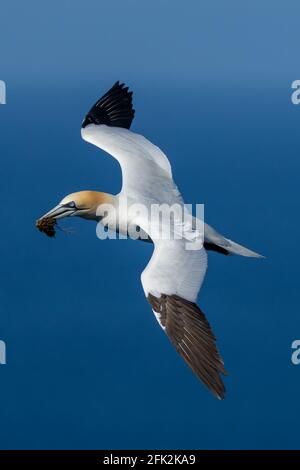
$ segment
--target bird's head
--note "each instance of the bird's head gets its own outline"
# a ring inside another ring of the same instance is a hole
[[[72,216],[77,216],[88,219],[98,220],[97,211],[98,207],[102,204],[108,204],[112,203],[113,196],[106,193],[99,192],[95,191],[80,191],[68,195],[61,200],[61,202],[48,212],[41,217],[40,219],[48,218],[59,219]]]

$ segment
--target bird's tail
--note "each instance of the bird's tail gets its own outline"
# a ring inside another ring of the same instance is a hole
[[[209,250],[220,252],[226,255],[238,255],[247,257],[260,258],[264,258],[264,256],[257,253],[231,240],[226,238],[220,234],[213,228],[207,224],[204,224],[205,242],[204,247]]]

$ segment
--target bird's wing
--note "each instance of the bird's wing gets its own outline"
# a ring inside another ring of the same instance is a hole
[[[134,195],[138,194],[140,199],[144,196],[148,198],[158,197],[161,202],[169,202],[175,198],[180,199],[180,194],[172,178],[171,166],[167,157],[160,149],[144,137],[129,130],[134,114],[132,106],[132,94],[124,85],[117,82],[90,110],[83,121],[81,133],[84,140],[95,145],[110,154],[117,159],[121,166],[123,183],[122,193],[128,195]],[[159,190],[159,194],[154,193]]]
[[[195,303],[206,272],[207,264],[207,257],[205,249],[195,250],[186,250],[185,240],[156,240],[154,252],[148,265],[142,274],[141,278],[144,291],[147,298],[159,323],[176,349],[193,371],[218,398],[224,398],[225,390],[220,374],[226,374],[223,362],[216,346],[216,341],[210,326],[203,313]]]

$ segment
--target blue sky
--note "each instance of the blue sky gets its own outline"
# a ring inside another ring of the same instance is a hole
[[[0,338],[7,343],[7,366],[0,366],[0,448],[197,448],[201,449],[264,448],[298,448],[299,384],[300,368],[291,364],[291,342],[300,337],[299,302],[299,138],[300,108],[291,104],[291,82],[300,78],[297,57],[299,38],[299,3],[292,2],[189,1],[138,2],[68,1],[42,3],[30,0],[23,4],[13,1],[1,6],[1,60],[0,79],[7,82],[7,105],[0,106],[1,140],[1,201]],[[177,355],[157,325],[141,289],[140,275],[151,255],[151,246],[129,240],[101,241],[96,238],[94,223],[73,219],[74,236],[59,233],[54,241],[43,236],[34,228],[34,220],[70,192],[88,188],[117,194],[122,180],[117,162],[80,139],[80,123],[89,106],[119,78],[133,88],[136,117],[132,129],[145,135],[164,150],[172,162],[174,177],[188,203],[205,203],[206,221],[229,237],[267,256],[265,261],[209,256],[209,270],[198,301],[213,327],[228,370],[226,401],[220,402],[208,393]]]

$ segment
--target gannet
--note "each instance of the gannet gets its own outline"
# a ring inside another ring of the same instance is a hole
[[[226,255],[237,255],[258,258],[262,256],[224,237],[208,224],[204,223],[204,242],[196,249],[187,249],[186,240],[201,238],[194,226],[194,216],[184,227],[182,238],[163,239],[156,226],[139,213],[132,214],[127,210],[123,213],[119,213],[117,219],[110,217],[112,212],[119,208],[125,199],[131,205],[137,203],[149,208],[154,204],[175,205],[180,208],[185,203],[173,179],[170,162],[163,151],[144,137],[129,130],[135,114],[132,104],[132,94],[125,85],[117,82],[92,107],[82,122],[81,133],[83,139],[111,155],[120,163],[122,174],[122,187],[120,193],[116,195],[95,191],[83,191],[75,192],[64,197],[58,205],[44,215],[40,220],[47,217],[57,219],[76,216],[86,219],[99,221],[107,227],[120,233],[128,233],[128,227],[135,227],[139,234],[137,238],[154,244],[154,251],[149,263],[141,275],[142,288],[158,322],[176,349],[193,371],[219,400],[225,397],[225,388],[220,375],[226,375],[223,361],[216,345],[216,339],[204,314],[197,304],[197,297],[207,270],[207,251],[213,251]],[[172,221],[173,233],[180,224],[176,218]]]

